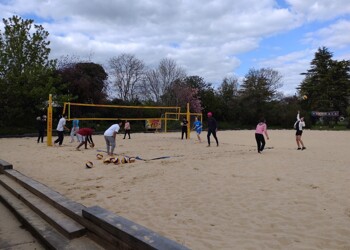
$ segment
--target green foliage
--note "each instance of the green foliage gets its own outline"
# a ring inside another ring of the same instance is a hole
[[[224,79],[218,90],[218,97],[220,102],[221,110],[223,111],[221,115],[222,115],[221,120],[226,121],[233,121],[237,120],[239,116],[237,106],[238,108],[238,79],[234,78],[224,78]]]
[[[55,60],[47,60],[51,49],[48,47],[50,43],[47,39],[49,34],[41,25],[33,25],[33,20],[24,20],[14,15],[11,19],[3,19],[4,27],[4,31],[1,31],[0,38],[0,105],[1,109],[0,116],[1,125],[4,126],[12,125],[16,126],[24,123],[35,124],[35,117],[45,112],[46,103],[49,93],[56,93],[55,88],[53,86],[56,80],[54,73],[55,65]]]
[[[254,69],[250,69],[246,75],[240,90],[240,98],[239,102],[240,114],[240,122],[243,124],[253,124],[257,122],[261,116],[267,118],[268,104],[276,98],[278,93],[277,89],[282,85],[281,82],[282,77],[278,72],[272,69],[266,68],[268,69],[263,68],[258,70]]]
[[[305,108],[311,111],[331,111],[335,110],[340,111],[341,114],[345,114],[349,104],[350,92],[350,77],[349,73],[350,67],[350,61],[340,61],[332,60],[332,53],[327,48],[323,47],[318,49],[311,63],[311,68],[304,74],[305,78],[300,86],[300,94],[309,96],[305,104]]]
[[[60,85],[67,85],[67,89],[73,97],[71,101],[82,103],[93,103],[97,104],[101,103],[105,103],[107,99],[107,94],[106,92],[107,88],[106,81],[108,76],[104,69],[101,65],[93,63],[82,63],[74,63],[66,65],[62,68],[57,71],[61,78]]]

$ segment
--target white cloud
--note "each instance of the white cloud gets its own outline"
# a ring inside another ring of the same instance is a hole
[[[0,14],[6,18],[15,14],[28,18],[34,18],[35,22],[44,26],[45,30],[49,31],[52,51],[51,57],[57,58],[63,55],[75,55],[81,58],[89,58],[94,62],[106,65],[109,59],[122,53],[131,53],[151,67],[157,65],[162,58],[169,57],[173,59],[186,70],[189,75],[199,75],[209,82],[219,83],[225,76],[234,74],[235,70],[243,63],[237,58],[245,53],[260,49],[260,43],[264,38],[281,34],[288,35],[288,31],[302,26],[306,20],[328,20],[350,12],[348,0],[321,1],[317,0],[286,0],[287,5],[279,6],[275,0],[194,0],[188,1],[174,0],[170,1],[166,0],[91,0],[87,1],[77,0],[15,0],[0,4]],[[348,21],[345,19],[318,31],[309,33],[305,50],[316,47],[315,43],[319,40],[335,48],[348,47],[349,43],[345,31],[349,30]],[[270,63],[281,69],[290,83],[285,88],[294,87],[300,72],[305,70],[302,57],[297,57],[286,61],[279,57],[263,61],[262,66]],[[292,57],[294,53],[284,52],[284,48],[294,46],[290,44],[280,44],[275,52],[284,55],[284,59]],[[261,59],[257,58],[257,65],[250,65],[256,69]],[[268,55],[260,55],[265,59]]]
[[[315,46],[325,46],[331,48],[342,48],[349,47],[350,45],[350,37],[348,33],[350,29],[350,21],[346,20],[340,20],[335,23],[321,29],[317,31],[307,34],[306,39]]]
[[[306,20],[310,21],[317,20],[328,20],[339,16],[346,15],[350,13],[350,5],[348,0],[286,0],[287,3],[290,4],[292,10],[296,13],[303,16]]]
[[[296,93],[296,89],[304,78],[304,76],[300,74],[306,72],[310,67],[310,63],[314,56],[315,50],[306,50],[302,51],[299,51],[280,56],[275,58],[261,61],[259,64],[260,67],[266,67],[271,68],[278,71],[283,77],[282,81],[283,85],[280,90],[287,95],[293,95]]]

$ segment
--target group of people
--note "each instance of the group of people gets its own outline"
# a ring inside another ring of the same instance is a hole
[[[75,135],[79,144],[76,149],[79,150],[81,146],[85,145],[85,149],[87,149],[87,142],[94,148],[94,143],[92,138],[95,128],[79,128],[79,120],[73,120],[71,130],[66,125],[66,116],[61,115],[56,129],[58,137],[54,142],[54,145],[62,146],[64,135],[64,131],[70,131],[71,143],[74,142]],[[116,135],[121,128],[123,122],[119,121],[111,126],[104,132],[104,136],[108,155],[113,155],[116,144]],[[266,145],[265,136],[268,141],[269,137],[267,130],[266,120],[262,117],[256,127],[255,134],[255,138],[257,145],[257,152],[261,154]],[[211,146],[211,136],[212,134],[218,147],[220,145],[216,134],[218,129],[216,120],[213,116],[212,112],[207,112],[207,123],[208,127],[207,138],[208,143],[207,148]],[[306,148],[301,138],[305,124],[304,117],[300,117],[300,113],[298,110],[297,119],[294,125],[296,132],[296,136],[297,150],[305,150]],[[37,117],[39,135],[38,136],[37,142],[43,142],[46,124],[46,115]],[[196,116],[192,129],[195,130],[199,142],[202,142],[200,135],[202,131],[202,124]],[[181,139],[188,138],[188,134],[187,130],[188,126],[188,121],[184,117],[181,123],[182,129],[182,134]],[[131,132],[131,127],[130,122],[126,120],[124,124],[124,140],[128,134],[128,139],[131,139],[130,130]]]
[[[257,145],[257,149],[258,153],[262,153],[264,149],[266,144],[264,135],[265,135],[267,140],[269,140],[269,135],[268,137],[267,129],[266,120],[262,117],[256,127],[255,133],[255,137]],[[296,131],[296,136],[297,150],[305,150],[306,148],[301,138],[302,136],[303,131],[303,127],[305,127],[305,124],[304,117],[300,117],[300,111],[298,111],[297,115],[297,119],[295,123],[294,124],[294,128]]]
[[[269,140],[269,136],[267,131],[267,127],[266,120],[262,117],[256,127],[255,134],[255,138],[257,145],[257,152],[261,154],[265,147],[266,143],[264,135],[265,135],[267,140]],[[297,150],[305,150],[306,148],[301,138],[302,137],[303,129],[305,125],[304,117],[300,117],[300,110],[297,114],[297,119],[294,125],[296,132],[296,136]],[[207,136],[208,146],[209,148],[211,144],[210,137],[212,134],[216,142],[217,146],[219,146],[218,138],[216,134],[217,130],[217,123],[211,112],[208,112],[207,116],[208,118],[208,131]],[[199,141],[200,143],[201,141],[200,135],[202,130],[202,125],[196,116],[195,121],[193,125],[193,130],[195,130]],[[183,139],[185,134],[187,140],[187,131],[188,121],[184,117],[181,123],[182,127],[182,134],[181,139]]]
[[[93,132],[94,134],[95,129],[94,127],[88,128],[79,128],[79,120],[72,120],[72,127],[70,130],[66,125],[66,116],[61,115],[56,129],[58,137],[54,142],[54,146],[61,146],[63,142],[64,136],[64,131],[70,131],[71,140],[70,143],[74,142],[75,135],[79,144],[75,149],[79,150],[81,146],[85,145],[85,149],[87,149],[87,144],[89,143],[91,147],[94,147],[94,143],[92,138]],[[106,141],[107,153],[109,155],[113,155],[115,147],[116,134],[118,133],[122,125],[121,121],[109,127],[104,133],[105,143]],[[126,120],[124,124],[124,132],[124,140],[128,134],[128,139],[131,139],[131,127],[130,122]],[[39,142],[39,137],[38,140]]]
[[[207,140],[208,144],[207,147],[210,147],[211,143],[210,138],[212,134],[213,136],[216,141],[217,146],[219,146],[219,142],[216,134],[217,130],[217,123],[215,118],[213,117],[212,112],[208,112],[207,114],[208,120],[207,122],[208,126]],[[192,129],[196,131],[197,139],[198,137],[199,142],[202,142],[201,139],[200,135],[202,131],[202,125],[201,121],[198,120],[198,117],[195,117],[195,121]],[[186,118],[183,118],[182,123],[181,121],[182,131],[181,139],[183,139],[185,134],[185,136],[186,140],[188,137],[187,129],[188,127],[188,122]]]

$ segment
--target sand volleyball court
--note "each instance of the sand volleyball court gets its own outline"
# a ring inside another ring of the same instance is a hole
[[[206,131],[202,135],[203,143],[197,143],[195,132],[191,132],[191,140],[180,140],[181,133],[154,134],[144,133],[132,134],[132,139],[122,139],[123,135],[118,135],[116,153],[146,159],[165,157],[151,161],[137,160],[132,164],[106,165],[96,157],[98,150],[105,150],[104,136],[94,136],[95,148],[75,150],[76,143],[69,143],[70,138],[66,136],[62,147],[47,147],[45,143],[37,143],[35,138],[0,138],[0,158],[13,164],[14,169],[50,187],[68,198],[87,206],[98,205],[193,249],[350,249],[350,131],[304,131],[303,138],[307,150],[302,151],[296,150],[294,130],[269,130],[270,139],[266,145],[267,149],[261,154],[257,153],[255,144],[254,131],[244,131],[218,131],[220,146],[206,147]],[[86,168],[86,161],[93,162],[93,168]]]

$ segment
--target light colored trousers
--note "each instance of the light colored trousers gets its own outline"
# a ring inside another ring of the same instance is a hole
[[[112,136],[104,136],[106,142],[107,150],[107,154],[113,154],[115,147],[116,143],[115,142],[115,138]]]
[[[71,139],[71,143],[72,142],[74,141],[74,137],[76,134],[76,133],[79,129],[79,127],[73,127],[72,126],[70,135]],[[77,141],[80,142],[81,142],[78,136],[77,137]]]

